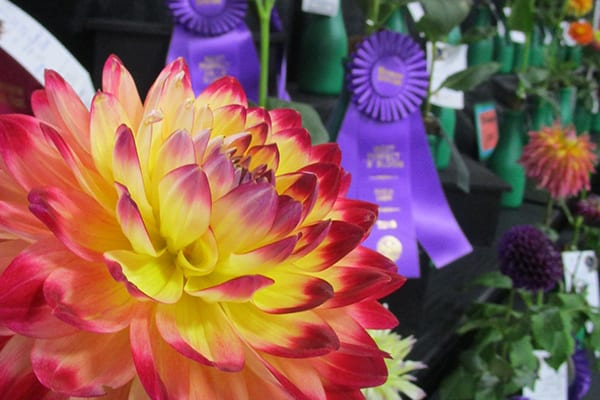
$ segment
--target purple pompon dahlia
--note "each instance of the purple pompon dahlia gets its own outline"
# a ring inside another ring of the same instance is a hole
[[[562,278],[563,269],[561,256],[554,244],[542,231],[530,225],[520,225],[512,228],[505,233],[500,240],[498,247],[498,254],[500,271],[511,278],[515,288],[524,288],[531,291],[543,290],[547,291],[553,288],[558,280]]]
[[[576,214],[582,216],[586,224],[594,226],[600,226],[600,196],[595,194],[590,194],[587,198],[580,200],[576,203]]]

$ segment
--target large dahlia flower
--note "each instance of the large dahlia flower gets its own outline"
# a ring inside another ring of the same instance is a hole
[[[403,284],[392,261],[360,245],[377,217],[374,205],[344,197],[350,178],[340,166],[340,152],[335,144],[313,145],[295,110],[249,107],[240,85],[231,77],[217,81],[195,99],[187,67],[181,59],[164,68],[142,104],[130,74],[115,56],[105,63],[102,86],[88,110],[65,81],[53,71],[46,72],[46,86],[31,97],[35,117],[20,115],[0,116],[0,334],[0,399],[60,399],[99,396],[109,399],[197,399],[362,398],[360,388],[381,385],[386,379],[385,352],[379,349],[365,329],[387,329],[396,325],[396,318],[377,301]]]
[[[539,188],[547,190],[554,199],[566,198],[578,194],[581,190],[590,188],[590,175],[594,172],[597,158],[594,152],[595,144],[591,142],[589,135],[585,134],[577,136],[574,126],[562,127],[558,123],[551,126],[542,127],[540,131],[529,132],[529,143],[524,147],[520,162],[523,166],[527,176],[533,179]]]

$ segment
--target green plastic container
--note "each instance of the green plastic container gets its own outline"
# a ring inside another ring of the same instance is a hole
[[[491,37],[476,41],[470,44],[468,49],[467,58],[468,65],[471,66],[487,63],[492,61],[494,57],[494,39]],[[477,6],[475,12],[475,20],[474,25],[477,27],[486,27],[490,25],[491,21],[491,14],[490,9],[486,6]]]
[[[340,6],[338,14],[332,17],[308,13],[304,14],[305,20],[303,32],[300,43],[300,59],[303,63],[298,73],[298,87],[302,91],[320,94],[335,95],[340,94],[344,80],[343,60],[348,56],[348,38]]]

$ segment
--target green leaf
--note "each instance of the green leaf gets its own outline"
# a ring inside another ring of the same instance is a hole
[[[508,345],[509,358],[512,365],[516,367],[523,367],[529,370],[536,371],[539,363],[537,358],[534,354],[534,350],[530,336],[524,336],[519,340],[507,343]]]
[[[455,27],[462,23],[469,13],[472,5],[472,0],[420,0],[426,14],[417,23],[417,29],[425,34],[426,38],[430,41],[438,41],[446,35]]]
[[[330,141],[330,137],[319,115],[313,106],[307,103],[295,102],[290,102],[275,98],[267,98],[267,109],[284,108],[289,108],[294,109],[301,113],[303,127],[307,129],[311,137],[312,145],[323,143]]]
[[[447,77],[437,90],[441,88],[446,88],[461,91],[467,91],[476,87],[481,83],[487,80],[499,70],[501,65],[495,61],[488,63],[472,66],[458,72]]]
[[[575,341],[573,337],[572,327],[569,316],[564,312],[555,308],[548,308],[532,316],[532,327],[533,337],[537,348],[548,351],[550,356],[546,361],[551,367],[556,369],[563,363],[567,361],[573,352],[575,347]]]
[[[534,4],[534,0],[519,0],[513,2],[511,12],[507,22],[509,30],[514,30],[529,33],[533,31],[534,23],[534,13],[535,9]]]
[[[506,289],[511,289],[513,285],[512,284],[512,280],[507,276],[503,274],[498,271],[493,271],[491,272],[485,273],[472,280],[472,284],[486,287]]]
[[[439,398],[442,400],[471,400],[477,384],[478,375],[472,373],[467,371],[461,366],[455,370],[442,381],[439,392]]]

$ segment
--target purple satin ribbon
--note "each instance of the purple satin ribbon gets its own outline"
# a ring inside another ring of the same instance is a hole
[[[259,95],[260,66],[258,56],[251,33],[243,21],[239,21],[235,28],[216,36],[203,35],[192,31],[177,23],[175,24],[167,56],[167,64],[178,57],[184,57],[189,66],[193,89],[197,95],[211,83],[222,76],[228,75],[236,77],[243,87],[249,99],[257,103]]]
[[[398,121],[382,122],[371,118],[360,112],[354,104],[350,103],[338,136],[338,142],[343,154],[342,164],[353,176],[348,196],[376,203],[380,207],[378,221],[364,244],[381,252],[396,261],[400,273],[409,278],[420,276],[417,241],[421,243],[438,269],[471,252],[472,248],[455,219],[447,203],[429,150],[422,119],[418,110]],[[398,241],[402,245],[400,258],[394,257],[398,249]]]

